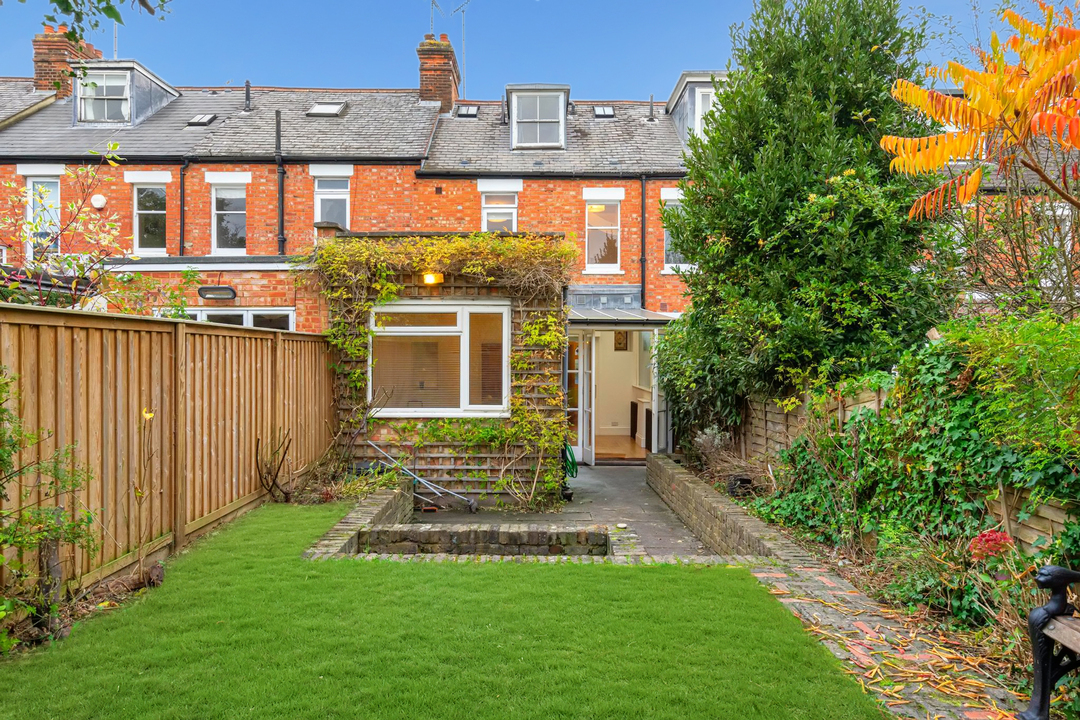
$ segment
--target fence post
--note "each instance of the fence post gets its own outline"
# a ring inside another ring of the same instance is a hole
[[[270,432],[272,438],[282,428],[284,417],[284,407],[285,401],[283,387],[284,362],[282,332],[278,331],[274,336],[272,356],[271,391],[271,423]]]
[[[174,434],[173,505],[173,551],[178,550],[185,544],[186,536],[185,529],[187,522],[187,463],[188,449],[187,416],[188,395],[187,390],[187,369],[186,322],[177,322],[174,328],[173,389],[175,395],[173,403],[174,413]]]

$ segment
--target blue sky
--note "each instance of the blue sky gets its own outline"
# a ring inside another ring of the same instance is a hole
[[[242,85],[247,78],[257,85],[329,87],[416,87],[418,82],[416,46],[429,29],[429,0],[173,0],[171,13],[162,21],[127,9],[127,26],[120,28],[120,58],[136,58],[174,85]],[[647,99],[650,93],[665,101],[683,69],[724,69],[730,56],[730,25],[746,21],[753,7],[747,0],[472,0],[466,15],[466,88],[469,98],[498,98],[504,85],[511,82],[567,82],[578,99]],[[0,8],[0,76],[32,75],[30,37],[39,30],[48,4],[45,0],[6,0]],[[969,0],[939,0],[932,5],[936,13],[952,15],[960,31],[971,38],[973,26]],[[439,0],[448,17],[436,16],[436,33],[447,32],[461,59],[461,19],[449,14],[462,0]],[[111,57],[112,29],[91,39]],[[944,53],[939,47],[926,58],[938,62]]]

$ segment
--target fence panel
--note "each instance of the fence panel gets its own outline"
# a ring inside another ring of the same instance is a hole
[[[89,510],[96,516],[97,551],[79,553],[72,545],[61,548],[65,579],[89,583],[133,565],[141,544],[147,554],[169,545],[182,546],[190,534],[210,527],[265,499],[256,469],[256,440],[268,442],[275,432],[293,437],[288,463],[294,472],[318,458],[330,444],[335,422],[330,346],[319,336],[156,319],[6,305],[0,305],[0,365],[16,378],[11,406],[29,431],[45,430],[41,442],[25,450],[17,460],[21,464],[50,456],[55,449],[71,446],[75,462],[89,470],[90,479],[79,492],[60,501],[68,514]],[[0,510],[15,510],[43,500],[45,477],[27,477],[0,502]],[[10,582],[10,573],[0,566],[0,583]],[[23,557],[23,564],[37,563],[34,557]]]

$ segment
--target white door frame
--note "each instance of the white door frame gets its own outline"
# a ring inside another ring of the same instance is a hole
[[[591,330],[583,330],[581,336],[581,371],[579,379],[579,386],[581,390],[579,439],[581,443],[581,463],[588,465],[595,465],[595,414],[594,410],[595,402],[595,333]]]
[[[567,370],[567,380],[572,372],[577,378],[577,396],[573,405],[577,415],[577,430],[575,442],[570,446],[576,460],[580,461],[582,454],[582,435],[581,431],[582,423],[582,385],[582,365],[583,345],[580,331],[568,332],[568,340],[578,343],[578,362],[576,370]],[[569,393],[567,397],[568,412],[571,408]],[[569,392],[568,386],[564,391]]]

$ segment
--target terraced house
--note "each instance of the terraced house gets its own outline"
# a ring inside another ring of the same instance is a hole
[[[566,378],[569,414],[579,455],[587,461],[642,457],[662,440],[663,402],[654,380],[650,352],[658,332],[686,304],[661,218],[661,205],[678,201],[684,145],[711,102],[711,72],[682,74],[668,102],[576,99],[567,85],[511,83],[497,100],[459,99],[459,70],[448,38],[427,35],[418,47],[419,87],[406,89],[327,89],[259,87],[174,87],[136,60],[107,60],[91,46],[76,47],[61,33],[47,30],[33,39],[35,78],[0,79],[0,180],[47,193],[29,212],[57,217],[70,191],[66,168],[98,162],[96,153],[117,142],[122,164],[100,170],[106,178],[94,208],[119,216],[129,255],[113,266],[172,281],[187,267],[199,271],[201,288],[190,297],[192,319],[264,328],[321,331],[328,313],[316,293],[293,280],[289,259],[309,253],[320,230],[351,234],[496,231],[562,233],[577,240],[580,260],[566,298],[572,310]],[[26,251],[20,242],[4,249],[6,263],[19,265]],[[86,74],[70,78],[70,67],[82,67]]]

